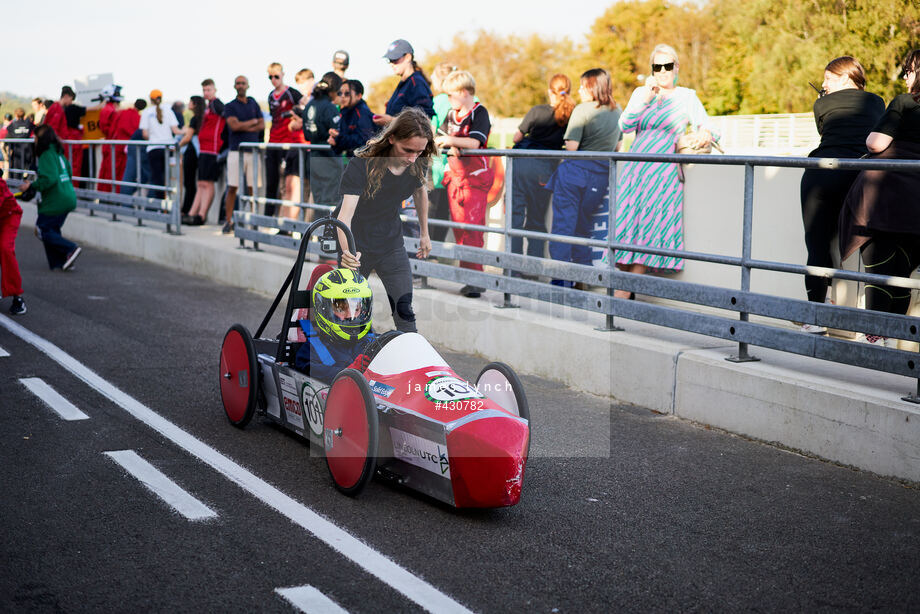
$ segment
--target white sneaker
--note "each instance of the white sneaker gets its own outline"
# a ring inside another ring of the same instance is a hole
[[[888,337],[876,335],[860,333],[857,337],[857,342],[866,343],[877,346],[897,349],[897,340]]]
[[[63,266],[63,270],[67,270],[72,268],[74,263],[82,252],[82,248],[76,247],[68,256]]]
[[[827,327],[811,324],[802,324],[801,328],[801,332],[812,334],[827,334]]]

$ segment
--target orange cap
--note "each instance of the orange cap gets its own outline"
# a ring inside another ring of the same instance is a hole
[[[160,98],[164,97],[163,96],[162,92],[158,89],[152,89],[149,95],[150,99]]]

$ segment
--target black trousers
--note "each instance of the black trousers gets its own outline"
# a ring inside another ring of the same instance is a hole
[[[800,186],[801,207],[807,253],[807,265],[831,268],[835,266],[831,251],[831,245],[837,234],[838,220],[843,202],[851,185],[858,175],[858,171],[834,171],[814,169],[807,169],[803,174]],[[824,303],[830,279],[806,275],[805,284],[808,301]]]
[[[429,201],[428,219],[449,220],[450,216],[449,206],[446,189],[433,189],[428,195]],[[429,225],[429,235],[432,241],[443,242],[449,229],[442,226]]]
[[[417,332],[416,320],[412,305],[413,293],[412,276],[407,253],[401,241],[391,249],[375,253],[362,250],[360,273],[367,278],[372,271],[376,271],[385,288],[396,329],[403,332]]]
[[[860,252],[867,273],[890,276],[909,277],[920,263],[920,237],[913,235],[890,233],[875,233],[871,241],[864,245]],[[907,313],[910,303],[911,289],[882,285],[867,284],[865,288],[866,308],[872,310],[903,315]]]
[[[182,211],[182,215],[188,215],[195,198],[197,191],[197,182],[198,156],[194,147],[190,143],[183,155],[183,188],[184,194],[183,198]]]

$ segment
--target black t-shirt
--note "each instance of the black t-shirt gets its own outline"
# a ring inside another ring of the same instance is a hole
[[[422,186],[422,180],[412,175],[408,168],[400,175],[395,175],[386,168],[377,192],[371,197],[366,194],[368,158],[355,157],[349,161],[341,180],[341,191],[343,195],[358,195],[359,199],[352,220],[351,226],[358,250],[367,253],[381,253],[403,244],[402,233],[402,223],[399,217],[402,202]],[[341,206],[332,215],[337,216]]]
[[[820,97],[813,106],[817,130],[821,136],[820,146],[809,155],[813,157],[826,156],[850,156],[858,157],[867,153],[865,142],[868,135],[884,112],[884,102],[879,96],[862,90],[854,89],[845,89]]]
[[[193,115],[189,122],[189,126],[193,131],[193,133],[197,135],[199,133],[201,126],[201,119],[198,117]]]
[[[553,107],[547,104],[532,107],[527,113],[518,128],[528,141],[527,148],[536,149],[558,150],[563,148],[566,125],[559,126],[555,120]]]
[[[306,140],[314,144],[327,144],[330,129],[338,129],[340,114],[337,106],[327,97],[322,96],[311,99],[302,113],[303,125],[303,133]],[[331,150],[316,150],[310,152],[312,156],[331,157],[337,155]]]
[[[920,104],[914,98],[913,94],[903,94],[896,97],[889,105],[873,130],[885,134],[898,141],[907,141],[920,144]]]
[[[7,129],[8,130],[7,134],[8,138],[30,138],[35,127],[31,122],[25,119],[14,119],[9,125]]]
[[[78,129],[80,125],[80,120],[86,113],[86,107],[75,104],[71,104],[64,107],[66,123],[69,128],[74,129]]]

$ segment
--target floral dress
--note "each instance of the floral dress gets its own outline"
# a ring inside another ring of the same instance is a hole
[[[683,250],[682,222],[683,184],[679,176],[679,164],[630,161],[619,165],[616,198],[616,241],[638,245],[678,250]],[[674,153],[677,140],[690,129],[710,128],[707,114],[694,90],[677,86],[669,98],[658,96],[648,104],[644,104],[645,88],[639,88],[633,94],[619,121],[623,133],[635,133],[636,137],[630,149],[631,153]],[[680,271],[683,267],[683,259],[635,252],[617,251],[615,255],[617,265],[640,264],[657,271]]]

